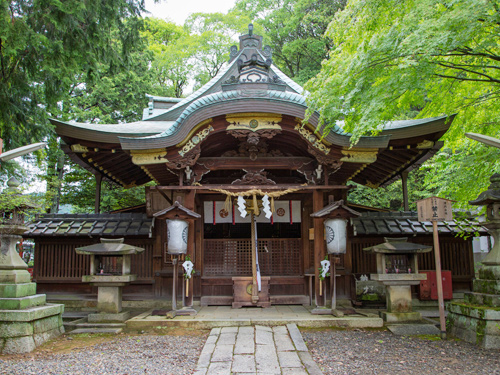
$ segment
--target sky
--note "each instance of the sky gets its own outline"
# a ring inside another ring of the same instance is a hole
[[[154,0],[145,0],[146,8],[151,14],[146,16],[170,20],[179,25],[183,25],[187,17],[192,13],[199,13],[197,12],[209,13],[220,12],[225,13],[234,6],[235,0],[162,0],[158,3],[155,3]]]

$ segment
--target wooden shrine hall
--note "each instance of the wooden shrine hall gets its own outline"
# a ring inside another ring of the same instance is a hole
[[[240,37],[239,47],[231,47],[229,63],[216,77],[187,98],[177,99],[152,96],[141,121],[124,124],[89,124],[51,120],[64,143],[64,150],[71,159],[94,174],[97,180],[96,215],[45,215],[33,224],[24,237],[36,239],[35,279],[42,292],[92,292],[91,286],[80,282],[89,260],[75,253],[73,248],[99,242],[100,237],[126,237],[124,242],[147,249],[133,257],[132,271],[139,276],[124,292],[144,298],[167,298],[171,294],[172,264],[167,247],[166,222],[153,216],[177,201],[202,217],[189,223],[187,252],[194,264],[195,274],[187,295],[202,304],[232,305],[234,299],[234,278],[252,275],[251,217],[241,217],[237,204],[238,196],[251,201],[255,194],[258,204],[265,194],[272,200],[272,215],[267,219],[264,212],[255,213],[256,239],[261,276],[268,279],[270,304],[308,304],[312,296],[319,307],[326,303],[325,292],[320,293],[318,265],[326,256],[323,218],[310,217],[330,203],[347,200],[348,182],[352,181],[374,188],[392,183],[434,155],[444,145],[440,140],[454,118],[446,117],[390,122],[379,135],[362,137],[352,148],[349,135],[336,125],[324,136],[318,125],[319,113],[314,113],[304,122],[307,107],[303,89],[273,65],[271,48],[262,46],[262,37],[250,33]],[[146,187],[146,203],[141,212],[99,213],[100,183],[104,178],[129,188],[153,181],[155,185]],[[353,229],[353,220],[348,218],[346,248],[337,265],[337,294],[339,298],[351,298],[360,239]],[[472,262],[470,243],[464,242],[463,263]],[[473,276],[473,270],[456,270],[467,284]],[[408,233],[395,225],[393,236],[402,236]]]

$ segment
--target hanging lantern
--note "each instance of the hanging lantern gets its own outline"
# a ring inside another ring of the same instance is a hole
[[[327,251],[330,254],[346,254],[346,228],[347,224],[345,219],[335,218],[337,219],[329,219],[324,221],[325,229],[325,235]]]
[[[176,219],[172,220],[167,220],[167,250],[169,254],[178,255],[182,254],[186,254],[187,250],[188,228],[188,221]]]

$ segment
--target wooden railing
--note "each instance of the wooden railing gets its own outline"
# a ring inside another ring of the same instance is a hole
[[[243,276],[252,274],[251,255],[251,239],[206,239],[204,242],[204,263],[203,276]],[[269,275],[276,276],[295,276],[303,274],[303,266],[301,246],[301,239],[294,238],[292,239],[258,239],[258,253],[260,270],[263,276]]]

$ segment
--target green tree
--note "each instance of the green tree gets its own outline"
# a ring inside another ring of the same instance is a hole
[[[331,38],[335,47],[330,51],[329,59],[324,61],[320,74],[309,81],[306,87],[312,94],[308,97],[311,108],[320,111],[322,123],[333,126],[340,120],[345,121],[344,129],[352,133],[354,141],[361,135],[382,129],[386,121],[407,117],[410,111],[416,111],[419,118],[458,113],[457,117],[445,138],[450,151],[444,159],[428,165],[432,171],[427,177],[432,186],[445,195],[464,203],[476,196],[488,182],[475,177],[490,174],[499,167],[500,150],[482,147],[464,139],[464,131],[472,131],[495,136],[499,135],[500,108],[497,99],[500,92],[500,3],[495,0],[470,0],[452,1],[430,0],[352,0],[342,12],[337,13],[330,25],[326,35]],[[456,186],[459,180],[466,185],[464,189],[447,189],[446,186]]]
[[[213,13],[193,13],[186,21],[184,27],[190,33],[190,48],[194,60],[194,64],[196,71],[194,78],[196,82],[196,88],[200,87],[218,74],[224,64],[228,61],[230,48],[232,45],[236,44],[237,37],[247,29],[251,19],[244,15]]]
[[[233,12],[240,14],[247,14],[253,19],[256,25],[264,29],[265,43],[271,46],[273,50],[273,61],[282,70],[300,84],[304,83],[319,72],[322,60],[326,58],[331,46],[331,39],[323,35],[336,12],[344,8],[346,0],[253,0],[238,0]]]
[[[180,26],[160,19],[148,18],[145,23],[145,29],[142,33],[143,38],[147,40],[147,47],[151,76],[150,80],[151,88],[149,93],[163,96],[182,97],[192,75],[193,66],[192,57],[191,36]]]
[[[0,5],[0,135],[9,149],[14,147],[41,140],[48,134],[50,128],[46,120],[48,113],[58,113],[57,103],[66,96],[74,82],[75,75],[84,74],[90,75],[97,70],[100,63],[119,65],[128,62],[128,48],[137,41],[140,22],[139,16],[144,7],[143,0],[66,0],[62,2],[55,0],[23,0],[17,1],[1,0]],[[116,34],[109,32],[116,29]]]

